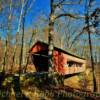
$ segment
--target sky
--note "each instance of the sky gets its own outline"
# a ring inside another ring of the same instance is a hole
[[[32,7],[28,14],[26,16],[26,26],[27,28],[33,25],[31,24],[35,22],[36,23],[39,15],[40,17],[41,13],[44,13],[48,18],[50,11],[50,0],[34,0],[36,2],[34,2]],[[71,5],[71,8],[76,9],[71,12],[73,13],[77,13],[78,11],[79,14],[83,14],[84,12],[84,5],[79,5],[81,6],[77,5]],[[96,0],[96,7],[100,7],[100,0]],[[66,10],[70,7],[68,6],[65,7],[66,11],[68,11]],[[1,19],[0,17],[0,23],[2,21],[2,17],[0,15]],[[29,0],[31,1],[33,0],[31,0]],[[4,32],[3,34],[5,34]]]
[[[30,12],[32,11],[33,12],[28,14],[26,20],[27,18],[27,24],[29,25],[30,24],[33,19],[33,21],[37,18],[38,14],[39,16],[42,11],[47,17],[49,15],[50,7],[50,0],[35,0],[35,1],[32,8]]]
[[[33,4],[33,6],[31,10],[32,10],[32,13],[28,14],[28,16],[27,16],[27,23],[29,25],[32,22],[32,20],[36,20],[37,17],[42,11],[46,16],[49,16],[49,13],[50,13],[50,0],[35,0],[34,4]],[[84,5],[86,1],[86,0],[82,0],[85,1],[83,2],[83,5],[71,5],[71,8],[73,8],[72,13],[73,13],[73,10],[74,10],[74,13],[84,14],[84,11],[85,11],[85,6]],[[95,4],[96,6],[95,7],[100,7],[100,0],[95,0],[96,2]],[[70,6],[69,5],[65,7],[66,10],[67,11],[68,8],[70,8]],[[68,0],[67,0],[68,1]],[[73,0],[74,1],[74,0]],[[74,9],[75,9],[75,10]]]
[[[30,0],[30,1],[34,1],[34,2],[32,2],[32,8],[31,8],[25,18],[26,20],[25,19],[26,27],[30,27],[32,25],[32,22],[36,21],[37,20],[37,18],[40,14],[42,12],[46,14],[47,17],[49,15],[49,10],[50,10],[49,4],[50,4],[50,0]],[[6,32],[7,32],[6,29],[5,30],[0,29],[0,32],[2,32],[0,33],[4,37],[6,36]],[[4,21],[3,21],[3,16],[4,16],[4,20],[5,20],[6,18],[5,18],[6,17],[5,14],[2,16],[0,13],[0,23],[4,23]],[[15,32],[16,30],[13,33],[17,33]],[[17,14],[17,12],[15,12]],[[8,14],[9,14],[9,11]],[[18,13],[19,13],[19,12]],[[17,20],[17,19],[16,19]],[[2,34],[1,33],[2,33]]]

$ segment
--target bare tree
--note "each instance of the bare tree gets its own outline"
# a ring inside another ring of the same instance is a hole
[[[30,40],[28,46],[28,51],[30,48],[31,44],[33,40],[34,35],[36,34],[36,30],[33,30]],[[29,55],[30,57],[29,53],[26,58],[26,63],[24,72],[26,72],[28,64],[29,64]]]
[[[90,52],[91,62],[93,75],[93,80],[94,86],[93,91],[96,92],[97,91],[96,80],[95,74],[94,65],[93,52],[92,46],[91,35],[90,24],[90,20],[89,9],[90,9],[92,4],[94,0],[90,0],[86,2],[87,7],[86,5],[87,14],[86,12],[86,18],[87,30],[88,34],[89,46]]]
[[[24,30],[25,26],[25,17],[28,12],[30,9],[32,5],[30,4],[29,8],[28,5],[28,0],[25,1],[25,0],[22,1],[22,6],[21,11],[19,23],[18,32],[19,33],[21,25],[22,23],[22,32],[21,45],[21,51],[19,61],[19,76],[20,74],[22,69],[22,65],[23,61],[22,63],[23,59],[23,55],[24,41],[24,37],[25,31],[24,33],[25,29]],[[35,0],[33,0],[33,1],[34,1]]]
[[[55,3],[54,0],[50,0],[50,9],[49,22],[49,39],[48,37],[49,41],[48,39],[49,42],[48,51],[49,49],[48,53],[49,59],[48,60],[48,64],[50,65],[48,65],[50,69],[53,68],[54,64],[53,63],[53,57],[54,43],[53,44],[54,40],[53,42],[54,35],[53,37],[54,33],[54,24],[56,19],[66,16],[76,19],[84,18],[84,16],[76,15],[69,13],[65,13],[65,12],[58,15],[55,15],[56,8],[60,8],[61,10],[61,6],[73,3],[71,1],[71,3],[65,1],[67,0],[61,0]],[[74,3],[75,5],[76,3],[77,2]]]

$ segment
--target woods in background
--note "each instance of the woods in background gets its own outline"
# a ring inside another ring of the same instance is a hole
[[[100,7],[96,5],[98,5],[98,0],[75,0],[77,1],[71,0],[50,0],[50,6],[49,4],[50,10],[46,14],[41,8],[41,12],[36,11],[34,14],[34,5],[36,1],[34,0],[0,0],[0,52],[0,70],[3,71],[11,72],[14,70],[26,70],[29,61],[28,60],[28,51],[30,47],[35,41],[40,40],[45,41],[49,43],[48,53],[49,59],[49,67],[53,67],[53,53],[54,45],[55,45],[62,48],[62,49],[71,51],[78,55],[87,59],[87,61],[93,62],[91,64],[94,73],[95,66],[93,65],[99,62],[100,62],[100,43],[99,45],[100,39],[100,11]],[[78,8],[75,8],[77,4]],[[30,24],[28,24],[28,21],[30,21]],[[34,20],[34,16],[36,17]],[[95,77],[94,74],[93,77]]]

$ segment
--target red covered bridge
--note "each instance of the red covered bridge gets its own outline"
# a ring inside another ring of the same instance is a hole
[[[70,53],[59,48],[55,47],[54,48],[53,56],[54,60],[54,68],[53,66],[54,71],[59,73],[62,74],[67,75],[65,74],[70,74],[77,73],[85,71],[86,60]],[[43,42],[39,41],[35,43],[32,47],[29,52],[31,56],[32,61],[36,68],[37,72],[47,72],[48,70],[48,44],[47,44]]]

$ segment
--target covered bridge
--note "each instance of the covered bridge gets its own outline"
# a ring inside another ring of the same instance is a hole
[[[75,55],[61,49],[56,47],[54,47],[53,58],[54,64],[54,68],[53,66],[54,71],[59,73],[62,74],[66,75],[67,74],[79,73],[85,71],[86,60]],[[48,44],[40,41],[37,41],[32,47],[29,51],[30,56],[35,67],[36,67],[36,71],[39,72],[47,72],[48,70]]]

